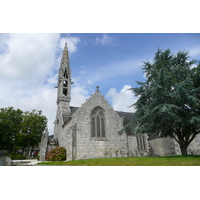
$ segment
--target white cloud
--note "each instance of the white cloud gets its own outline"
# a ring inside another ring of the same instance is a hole
[[[45,76],[50,72],[54,64],[55,58],[56,47],[56,43],[59,39],[59,34],[10,34],[6,44],[8,51],[0,55],[0,62],[1,64],[0,69],[1,71],[0,78],[9,81],[14,81],[25,82],[31,85],[39,82],[40,81],[44,81]]]
[[[200,56],[200,47],[196,47],[198,48],[193,48],[189,50],[189,55],[192,56]]]
[[[97,37],[95,40],[95,44],[100,45],[116,45],[116,43],[115,39],[107,34],[103,34],[103,37],[101,38]]]
[[[87,81],[87,85],[88,83],[89,85],[93,84],[93,81],[90,79],[88,79]]]
[[[133,94],[131,90],[128,90],[132,87],[129,85],[124,85],[124,87],[119,91],[121,92],[117,92],[116,88],[111,88],[108,92],[106,96],[107,98],[111,98],[113,108],[115,109],[113,110],[120,111],[129,112],[133,112],[135,111],[133,107],[129,107],[137,100],[133,97]]]
[[[73,77],[73,81],[76,83],[73,85],[72,84],[71,91],[71,100],[70,105],[73,106],[80,107],[82,103],[83,104],[89,96],[89,92],[88,91],[85,87],[85,85],[82,85],[79,81],[78,79],[74,79]]]
[[[54,85],[56,86],[58,81],[58,73],[57,73],[54,75],[50,76],[47,80],[47,81],[49,84]]]
[[[67,37],[67,45],[69,53],[71,53],[71,54],[76,52],[77,51],[77,47],[78,43],[82,42],[81,41],[80,38],[76,37]],[[66,41],[66,38],[62,38],[60,41],[60,45],[59,45],[61,49],[63,49],[65,45]]]
[[[56,96],[57,92],[55,88],[48,85],[39,85],[31,88],[24,86],[19,87],[15,87],[14,83],[5,83],[5,81],[0,81],[0,89],[2,92],[0,95],[1,103],[1,107],[9,107],[11,106],[17,109],[18,108],[24,111],[31,111],[34,109],[38,110],[42,110],[43,115],[45,115],[48,119],[48,126],[50,134],[53,134],[53,123],[55,119],[56,111]]]
[[[0,74],[0,92],[1,107],[6,107],[11,106],[15,108],[19,108],[24,111],[32,111],[33,109],[42,110],[43,114],[48,118],[48,126],[50,134],[53,134],[53,130],[56,113],[56,98],[57,92],[55,88],[57,84],[57,72],[55,75],[55,70],[58,71],[61,57],[60,56],[63,50],[60,47],[61,41],[66,40],[61,38],[60,39],[60,34],[0,34]],[[77,50],[76,46],[79,42],[79,38],[69,38],[69,44],[70,52],[73,53]],[[86,93],[81,93],[84,98]]]
[[[9,40],[9,35],[4,33],[3,33],[1,34],[0,35],[0,53],[5,53],[7,50],[7,45],[6,45],[8,38]]]

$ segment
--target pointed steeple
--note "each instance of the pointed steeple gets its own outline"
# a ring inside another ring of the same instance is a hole
[[[69,61],[69,58],[67,44],[67,38],[65,44],[65,45],[62,56],[60,66],[58,78],[58,90],[57,103],[59,103],[61,101],[65,101],[70,102],[71,98],[71,73]]]
[[[58,83],[57,87],[56,87],[58,91],[57,94],[57,111],[56,118],[54,124],[55,124],[54,129],[54,139],[56,139],[60,142],[61,140],[60,136],[61,137],[60,133],[62,132],[62,127],[65,122],[70,118],[71,114],[70,106],[71,94],[71,86],[72,82],[71,81],[71,72],[70,68],[68,50],[67,45],[67,41],[66,41],[64,49],[62,55],[59,71],[58,76]]]

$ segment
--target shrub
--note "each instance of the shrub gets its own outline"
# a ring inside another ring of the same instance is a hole
[[[19,160],[26,159],[26,157],[22,155],[18,154],[19,155],[10,155],[11,160]]]
[[[33,158],[37,158],[38,152],[34,152],[33,154]]]
[[[39,162],[40,158],[40,153],[38,153],[36,158]]]
[[[66,149],[63,147],[59,147],[59,146],[55,148],[50,150],[47,155],[46,158],[47,161],[65,161],[66,159]]]

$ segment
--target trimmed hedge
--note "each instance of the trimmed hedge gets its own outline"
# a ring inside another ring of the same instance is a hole
[[[12,155],[8,156],[12,159],[10,160],[21,160],[26,159],[26,157],[22,155],[18,154],[20,155]]]

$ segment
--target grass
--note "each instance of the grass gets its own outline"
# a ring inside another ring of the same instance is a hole
[[[110,158],[90,159],[83,160],[67,161],[51,161],[39,163],[37,164],[40,165],[61,166],[200,166],[200,156],[167,156],[163,157],[137,157],[117,158]]]

